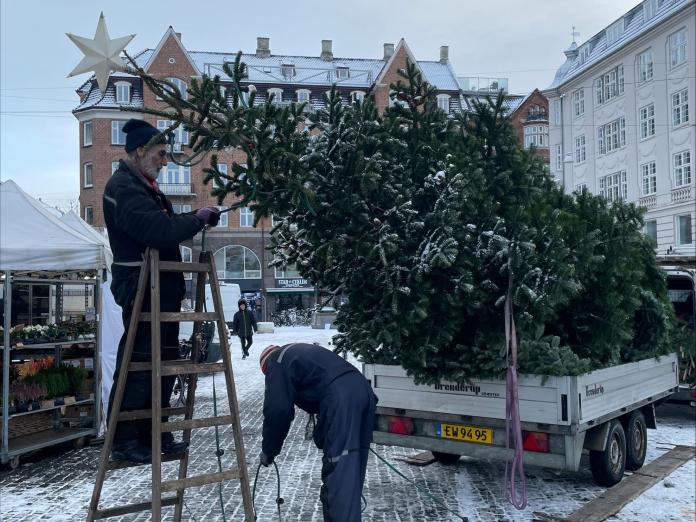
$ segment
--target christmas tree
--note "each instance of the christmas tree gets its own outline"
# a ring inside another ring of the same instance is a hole
[[[245,68],[238,55],[236,62],[223,67],[233,86],[222,90],[219,76],[194,81],[185,101],[174,86],[133,69],[170,107],[167,111],[144,109],[188,128],[196,162],[210,153],[206,181],[214,181],[213,193],[222,202],[233,195],[233,207],[249,206],[257,219],[270,214],[282,218],[272,233],[276,265],[296,264],[301,275],[334,295],[346,295],[349,301],[338,311],[336,350],[349,351],[367,361],[401,365],[420,382],[501,376],[506,366],[503,305],[507,296],[512,299],[519,343],[519,372],[553,375],[579,374],[597,368],[666,353],[670,347],[671,308],[650,241],[641,234],[642,214],[632,205],[587,194],[564,195],[535,154],[519,149],[504,109],[504,96],[474,104],[473,110],[450,117],[437,107],[436,93],[412,63],[402,72],[403,80],[392,85],[394,104],[380,116],[370,99],[348,105],[333,88],[323,109],[307,114],[304,106],[276,107],[272,98],[258,105],[244,87]],[[246,152],[246,165],[235,165],[229,174],[218,171],[215,150],[237,146]]]

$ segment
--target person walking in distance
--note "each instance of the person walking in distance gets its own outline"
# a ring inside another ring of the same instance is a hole
[[[109,403],[108,415],[119,415],[112,408],[118,376],[120,371],[136,293],[139,274],[145,251],[148,247],[158,249],[161,261],[181,261],[180,243],[191,238],[207,225],[215,226],[220,218],[217,209],[208,207],[186,214],[175,214],[170,202],[159,188],[156,180],[161,168],[167,166],[167,137],[144,120],[131,119],[124,126],[126,155],[106,185],[103,195],[104,217],[113,257],[111,289],[116,302],[122,309],[124,332],[119,344]],[[125,460],[143,463],[151,461],[151,419],[146,419],[118,422],[111,455],[114,460]],[[151,409],[151,394],[150,371],[128,373],[120,411]],[[163,272],[160,278],[160,308],[162,312],[179,312],[186,288],[183,273]],[[175,322],[163,322],[161,326],[161,359],[179,359],[178,338],[179,324]],[[149,323],[140,323],[137,328],[132,355],[132,362],[149,362],[151,358],[151,328]],[[167,454],[175,454],[186,450],[186,442],[176,442],[171,432],[162,433],[160,452]],[[168,407],[175,379],[168,376],[162,378],[161,397],[162,408]],[[150,289],[145,292],[142,311],[150,312]]]
[[[249,348],[252,344],[253,340],[253,333],[257,332],[257,322],[253,312],[247,309],[247,302],[243,298],[238,301],[238,306],[239,310],[234,314],[232,325],[232,333],[239,336],[243,354],[243,359],[249,356]]]

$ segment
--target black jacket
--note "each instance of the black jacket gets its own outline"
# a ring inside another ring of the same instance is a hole
[[[328,395],[328,387],[335,379],[349,372],[358,372],[357,368],[333,352],[320,346],[303,343],[298,343],[285,346],[269,359],[265,382],[265,388],[262,450],[271,460],[279,454],[294,417],[295,405],[307,412],[313,414],[319,413],[321,401]]]
[[[180,215],[174,214],[171,204],[163,193],[152,188],[141,175],[132,171],[124,161],[120,161],[119,167],[107,183],[103,196],[104,216],[114,260],[112,267],[112,279],[111,287],[115,300],[121,307],[132,301],[136,293],[139,268],[136,263],[140,262],[147,247],[158,249],[160,260],[181,261],[179,243],[192,237],[204,227],[204,222],[192,214]],[[161,300],[182,300],[185,294],[185,284],[183,274],[176,272],[163,272],[160,278]]]
[[[240,337],[252,337],[252,331],[257,332],[257,322],[254,313],[247,309],[243,311],[241,309],[234,314],[232,324],[232,332]]]

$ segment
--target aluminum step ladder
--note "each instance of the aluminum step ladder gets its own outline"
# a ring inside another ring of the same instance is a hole
[[[229,347],[218,280],[212,255],[208,252],[202,252],[198,263],[160,261],[158,250],[147,249],[142,263],[120,371],[118,377],[112,408],[119,415],[110,415],[94,488],[87,516],[88,522],[148,510],[152,510],[152,520],[158,522],[162,519],[162,507],[175,506],[174,520],[180,522],[184,505],[184,493],[187,488],[233,480],[240,481],[245,520],[250,522],[254,521],[254,513]],[[107,471],[126,467],[151,465],[122,461],[110,461],[117,421],[152,418],[152,471],[151,500],[99,509],[99,502]],[[191,477],[187,476],[190,448],[177,455],[161,455],[160,449],[162,432],[183,431],[183,441],[190,443],[192,429],[225,425],[232,425],[237,468]],[[199,363],[200,343],[194,341],[192,359],[161,361],[161,322],[175,322],[194,321],[194,332],[200,331],[200,321],[214,321],[218,329],[223,363]],[[197,272],[195,308],[194,312],[160,312],[160,272]],[[223,371],[225,376],[230,415],[193,419],[197,375]],[[150,410],[120,411],[128,372],[152,371],[152,405]],[[185,406],[176,408],[163,408],[161,402],[161,376],[186,375],[188,391]],[[138,322],[149,322],[151,326],[152,362],[131,362]],[[170,461],[179,461],[178,479],[163,480],[161,464]],[[206,279],[209,279],[215,312],[204,311]],[[142,313],[145,293],[148,289],[148,274],[150,283],[150,313]],[[162,416],[184,416],[183,420],[161,421]],[[174,493],[165,497],[162,493]]]

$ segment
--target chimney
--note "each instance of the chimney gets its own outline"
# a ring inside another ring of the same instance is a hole
[[[383,48],[384,46],[384,58],[383,58],[385,61],[389,59],[394,53],[394,44],[392,43],[384,43]]]
[[[257,37],[257,43],[256,56],[264,58],[270,56],[271,54],[269,47],[269,37]]]
[[[322,44],[321,59],[325,61],[333,61],[332,44],[332,40],[322,40]]]
[[[182,36],[183,35],[179,32],[174,33],[176,34],[177,38],[181,41]]]
[[[440,49],[440,63],[445,64],[448,62],[449,50],[449,46],[441,46]]]

